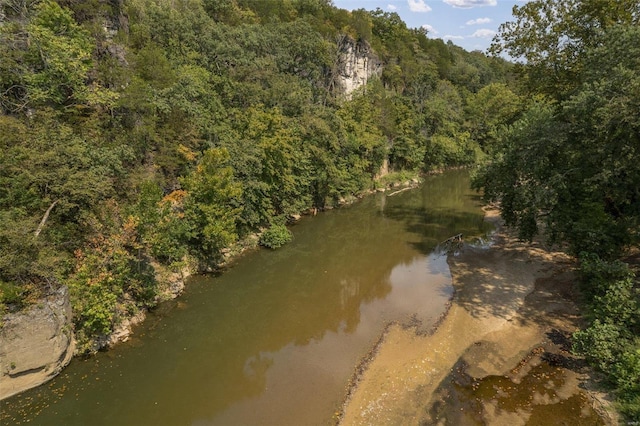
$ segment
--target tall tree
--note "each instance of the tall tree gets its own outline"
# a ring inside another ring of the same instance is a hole
[[[640,176],[636,165],[640,160],[639,140],[640,124],[637,117],[639,93],[640,30],[634,26],[621,25],[610,27],[593,48],[587,49],[583,61],[586,66],[581,74],[582,83],[573,96],[561,104],[562,111],[536,105],[503,135],[503,142],[494,160],[480,176],[477,184],[485,187],[488,198],[502,201],[501,209],[508,222],[519,226],[526,238],[536,234],[537,219],[544,218],[551,239],[569,242],[574,252],[589,251],[608,258],[617,256],[627,245],[639,242],[638,222],[640,218]]]
[[[233,180],[233,170],[228,165],[229,155],[225,150],[215,149],[209,149],[205,153],[194,171],[181,180],[186,192],[186,196],[183,200],[183,208],[184,220],[188,227],[183,237],[192,254],[207,266],[215,265],[221,260],[222,250],[237,239],[236,225],[241,209],[238,202],[241,194],[241,186]]]
[[[617,24],[638,25],[640,21],[640,3],[635,0],[534,0],[513,8],[514,21],[504,23],[495,37],[490,50],[495,54],[505,53],[524,64],[526,72],[523,76],[527,79],[530,88],[536,88],[556,99],[565,99],[579,86],[584,68],[584,60],[587,49],[596,47],[599,39],[611,26]]]

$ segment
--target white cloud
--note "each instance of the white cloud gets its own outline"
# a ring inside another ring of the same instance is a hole
[[[489,18],[480,18],[476,19],[470,20],[466,22],[466,25],[470,26],[471,25],[475,25],[491,23],[489,22],[493,21]]]
[[[408,0],[408,4],[411,11],[416,12],[428,12],[432,10],[430,6],[428,6],[425,2],[425,0]]]
[[[465,38],[463,36],[455,35],[446,35],[441,38],[446,39],[453,39],[460,40]]]
[[[472,34],[471,37],[478,38],[489,38],[493,37],[496,33],[496,32],[490,29],[479,29]]]
[[[481,6],[497,6],[497,0],[442,0],[446,3],[456,8],[471,8]]]
[[[398,8],[395,5],[389,4],[387,5],[387,9],[391,10],[395,10]]]
[[[428,24],[425,24],[421,27],[426,30],[427,30],[428,34],[431,34],[436,35],[439,33],[432,25]]]

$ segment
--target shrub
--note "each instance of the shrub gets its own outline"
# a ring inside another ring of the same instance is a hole
[[[608,290],[611,283],[617,281],[633,278],[633,273],[627,264],[619,260],[611,261],[602,260],[599,256],[591,253],[581,253],[580,258],[580,269],[582,285],[582,290],[589,299],[595,296],[602,295]]]
[[[23,287],[10,283],[0,281],[0,304],[7,304],[5,305],[13,304],[21,307],[23,303],[25,289]]]
[[[291,231],[289,231],[285,225],[281,225],[273,225],[268,229],[261,235],[259,243],[263,246],[268,248],[275,249],[280,247],[291,241],[293,237]]]
[[[590,364],[605,373],[618,398],[620,411],[630,419],[640,420],[640,293],[635,275],[628,265],[620,261],[606,262],[593,255],[583,255],[581,261],[582,284],[588,301],[588,308],[591,324],[585,329],[574,333],[574,351],[586,357]]]
[[[90,240],[86,249],[76,251],[76,270],[68,279],[71,300],[79,345],[83,346],[89,339],[112,332],[124,313],[134,305],[139,309],[154,306],[157,284],[152,269],[147,263],[148,259],[143,254],[136,226],[136,218],[130,216],[121,226],[112,233],[105,235],[99,235]]]

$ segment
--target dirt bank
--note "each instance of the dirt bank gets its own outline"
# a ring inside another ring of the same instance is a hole
[[[340,423],[344,425],[408,425],[412,424],[503,425],[545,424],[584,425],[617,424],[615,415],[604,409],[607,404],[605,395],[585,390],[593,387],[588,370],[583,361],[570,355],[570,335],[580,322],[575,302],[572,260],[563,253],[545,250],[540,243],[529,244],[521,243],[502,227],[496,211],[488,209],[486,219],[495,223],[497,230],[491,248],[465,246],[461,253],[449,259],[455,292],[449,311],[435,331],[427,336],[416,334],[415,329],[391,326],[361,375],[356,379],[343,408]]]

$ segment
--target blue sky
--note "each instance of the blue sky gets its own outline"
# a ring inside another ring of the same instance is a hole
[[[493,37],[501,23],[512,20],[511,12],[514,5],[522,5],[524,0],[333,0],[334,6],[349,10],[359,9],[374,10],[378,8],[388,12],[396,12],[410,28],[426,27],[430,38],[441,38],[445,41],[449,40],[467,50],[479,50],[486,51],[490,44]]]

